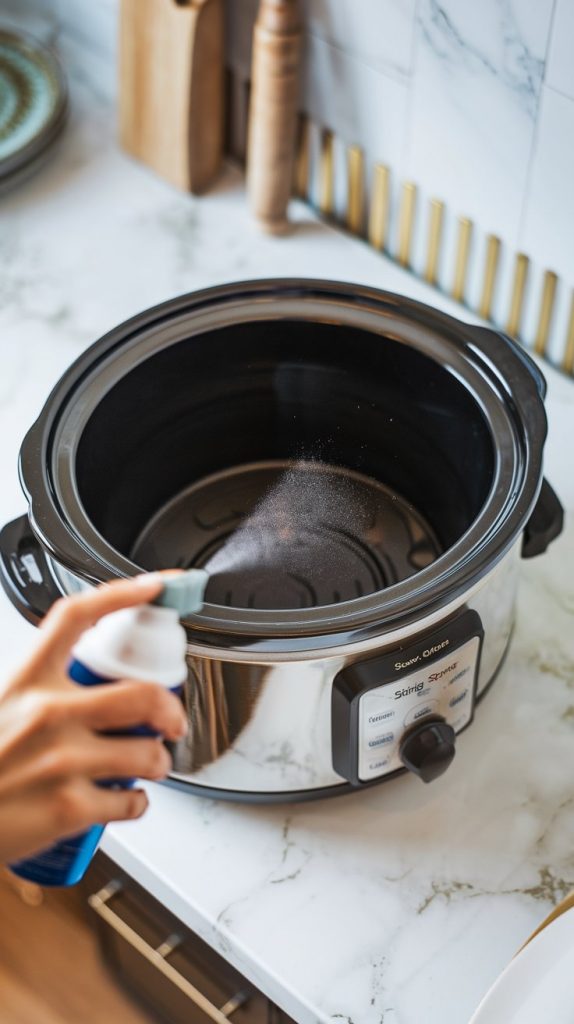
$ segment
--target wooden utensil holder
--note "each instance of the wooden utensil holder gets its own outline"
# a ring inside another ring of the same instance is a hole
[[[197,193],[204,191],[217,172],[222,158],[224,123],[224,21],[223,0],[121,0],[120,29],[120,140],[124,149],[180,189]]]

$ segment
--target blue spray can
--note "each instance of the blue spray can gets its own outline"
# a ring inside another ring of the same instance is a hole
[[[84,633],[73,649],[68,674],[73,681],[84,686],[108,684],[125,678],[158,683],[175,692],[179,692],[187,676],[186,655],[186,633],[178,620],[202,608],[208,574],[202,570],[191,570],[180,575],[166,578],[162,592],[149,604],[123,609],[105,616],[91,629]],[[43,886],[72,886],[82,879],[94,855],[105,826],[98,824],[80,834],[59,841],[48,849],[11,865],[11,870],[19,876]],[[157,735],[143,725],[122,734],[146,736]],[[135,779],[108,780],[100,785],[130,787]]]

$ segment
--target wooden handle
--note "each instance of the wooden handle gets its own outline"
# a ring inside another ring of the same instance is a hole
[[[224,39],[223,0],[193,0],[181,3],[176,0],[121,0],[120,31],[120,140],[126,150],[173,184],[187,191],[200,192],[206,188],[219,168],[222,154],[224,119]]]
[[[572,891],[551,911],[543,921],[529,937],[518,952],[520,952],[527,945],[543,930],[547,927],[555,920],[564,913],[570,910],[574,909],[574,891]]]
[[[253,38],[252,79],[247,152],[247,186],[251,209],[266,230],[276,234],[284,231],[287,225],[286,213],[292,185],[297,120],[298,76],[301,42],[300,20],[297,0],[261,0]]]

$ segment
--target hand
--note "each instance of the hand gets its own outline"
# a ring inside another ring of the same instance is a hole
[[[25,664],[0,691],[0,862],[10,862],[50,846],[56,839],[83,831],[93,824],[140,817],[148,805],[143,790],[113,790],[96,786],[95,780],[113,777],[163,779],[171,767],[170,757],[160,739],[104,736],[101,731],[127,729],[144,723],[167,739],[176,740],[185,735],[187,724],[180,700],[159,685],[144,682],[124,681],[85,689],[69,681],[66,671],[71,649],[81,634],[103,616],[124,607],[150,602],[161,590],[160,574],[152,574],[114,583],[56,602],[41,626],[37,648]]]

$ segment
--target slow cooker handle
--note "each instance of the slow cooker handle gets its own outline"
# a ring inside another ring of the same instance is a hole
[[[62,593],[52,575],[45,552],[32,530],[26,514],[5,525],[0,532],[0,582],[12,603],[23,616],[34,625],[38,625]],[[524,530],[522,550],[522,558],[531,558],[543,553],[554,539],[562,533],[564,514],[562,505],[548,481],[544,478],[536,505]]]
[[[563,529],[564,521],[564,510],[555,492],[546,479],[543,479],[538,499],[524,530],[522,549],[521,553],[523,558],[530,558],[544,553],[552,541],[560,535]]]
[[[510,383],[515,379],[516,375],[514,361],[517,357],[522,363],[534,384],[539,397],[544,400],[547,388],[545,378],[542,372],[524,347],[504,333],[491,328],[473,325],[468,325],[468,330],[482,352],[487,356],[494,366],[503,371],[505,376]]]
[[[38,540],[33,533],[27,515],[23,516],[5,525],[0,532],[0,581],[6,593],[17,610],[31,623],[37,626],[51,607],[62,595],[53,577],[45,554]]]
[[[539,399],[544,400],[546,392],[546,381],[538,366],[522,346],[503,333],[487,328],[473,325],[468,327],[481,351],[487,356],[494,366],[502,370],[511,386],[515,375],[513,360],[518,357],[526,369],[536,390]],[[529,558],[544,553],[552,541],[559,536],[563,528],[564,513],[561,503],[547,480],[543,479],[538,499],[524,530],[522,549],[522,558]]]

